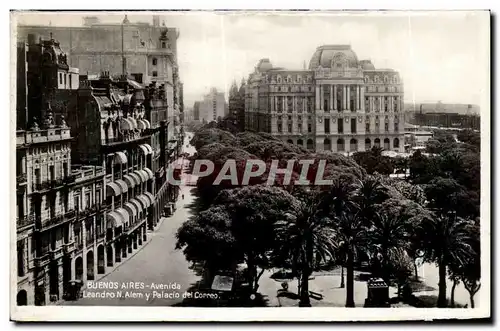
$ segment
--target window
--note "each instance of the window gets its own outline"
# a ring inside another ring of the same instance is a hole
[[[49,174],[50,178],[48,178],[52,181],[55,180],[55,170],[54,165],[50,165],[49,168]]]
[[[388,110],[388,98],[386,97],[384,97],[384,111],[387,112]]]
[[[292,124],[288,124],[288,132],[291,133],[292,131]]]
[[[302,121],[302,117],[300,114],[298,117],[298,121]]]
[[[394,131],[397,132],[399,131],[398,124],[399,123],[394,123]]]
[[[62,86],[63,82],[62,73],[59,73],[59,84],[61,84]]]
[[[75,196],[74,199],[74,207],[76,211],[79,211],[80,207],[80,198],[79,196]]]
[[[339,118],[337,122],[338,124],[338,133],[343,133],[343,119],[341,118]]]
[[[365,111],[368,112],[370,111],[369,102],[369,97],[365,97]]]
[[[351,133],[356,133],[357,131],[357,125],[356,118],[351,118]]]
[[[67,77],[66,76],[68,75],[64,74],[64,85],[66,86],[67,81]]]
[[[290,121],[292,120],[292,116],[290,114],[288,117],[289,122]]]
[[[302,123],[298,123],[298,132],[301,133],[302,133]]]
[[[69,78],[69,88],[72,88],[72,76],[70,73]]]
[[[38,168],[36,169],[35,170],[35,184],[37,184],[37,185],[41,183],[40,169]]]
[[[157,58],[153,58],[152,61],[152,65],[156,66],[157,64]]]
[[[280,123],[279,122],[277,126],[278,128],[278,132],[280,132],[281,134],[282,130],[282,124]]]
[[[394,98],[394,111],[397,112],[398,110],[398,99],[396,98]]]
[[[308,132],[311,133],[312,131],[312,127],[311,123],[308,123]]]
[[[69,163],[65,162],[63,164],[63,176],[65,179],[68,175],[68,164]]]
[[[86,208],[87,209],[89,209],[91,205],[91,196],[90,192],[88,192],[85,194]]]
[[[330,120],[328,119],[326,119],[324,123],[324,129],[325,133],[330,133]]]
[[[366,125],[365,131],[368,133],[370,132],[370,123],[368,122],[367,121],[365,125]]]
[[[388,132],[389,130],[389,123],[386,122],[385,125],[385,132]]]
[[[157,77],[158,76],[158,72],[157,71],[153,71],[152,74],[153,77]]]
[[[161,48],[165,49],[166,47],[166,43],[167,42],[163,41],[161,43]]]

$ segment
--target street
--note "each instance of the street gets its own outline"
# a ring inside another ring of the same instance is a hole
[[[84,297],[76,301],[65,302],[64,305],[104,306],[143,306],[147,305],[160,306],[171,306],[183,301],[183,293],[196,284],[200,277],[196,276],[195,272],[189,268],[190,264],[185,260],[183,252],[175,249],[177,229],[192,215],[189,207],[195,198],[191,193],[192,187],[181,186],[177,203],[177,209],[171,217],[163,218],[158,229],[147,235],[152,237],[146,245],[115,270],[97,282],[102,283],[117,282],[119,289],[83,289]],[[190,154],[194,153],[194,147],[187,145],[192,135],[187,133],[183,150]],[[121,288],[135,282],[134,287],[141,287],[142,282],[145,288]],[[98,295],[106,298],[89,297]]]

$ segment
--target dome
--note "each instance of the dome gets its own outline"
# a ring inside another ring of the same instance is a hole
[[[265,58],[267,59],[261,59],[258,64],[257,66],[257,70],[261,72],[267,71],[272,69],[273,67],[269,59]]]
[[[362,60],[361,59],[360,64],[363,70],[375,70],[375,68],[371,61],[369,60]]]
[[[357,56],[352,49],[350,45],[325,45],[317,48],[314,54],[311,59],[309,66],[309,69],[312,70],[316,69],[320,66],[324,68],[343,67],[354,68],[358,68],[359,64]]]

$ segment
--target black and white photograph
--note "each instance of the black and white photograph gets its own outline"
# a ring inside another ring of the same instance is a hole
[[[491,318],[490,167],[490,11],[191,11],[11,11],[11,183],[10,284],[12,321],[399,321]]]

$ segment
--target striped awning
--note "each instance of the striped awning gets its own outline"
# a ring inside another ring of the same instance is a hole
[[[152,171],[153,170],[148,169],[150,168],[145,167],[144,169],[143,167],[143,171],[145,171],[148,175],[149,179],[153,179],[154,175]]]
[[[125,224],[129,223],[130,217],[130,215],[128,211],[127,211],[123,208],[119,208],[115,210],[115,212],[121,215],[123,220],[124,225]]]
[[[128,201],[128,202],[134,205],[139,213],[141,212],[143,208],[143,204],[138,200],[134,198],[133,198]]]
[[[117,179],[119,180],[115,180],[115,183],[119,185],[121,188],[123,193],[129,192],[128,191],[128,187],[127,183],[123,180],[121,179]]]
[[[153,152],[153,151],[152,147],[148,144],[144,144],[144,145],[148,150],[151,155]]]
[[[146,173],[143,171],[139,170],[135,170],[134,173],[135,174],[136,174],[141,178],[141,182],[144,182],[148,180],[148,178],[147,173]]]
[[[108,182],[106,186],[106,196],[117,196],[121,194],[122,192],[122,190],[120,186],[114,182]]]
[[[153,194],[149,192],[145,191],[147,192],[144,192],[144,194],[150,201],[152,206],[154,204],[155,200],[155,198]]]
[[[133,127],[133,129],[137,129],[138,128],[138,124],[136,120],[134,118],[130,117],[126,118],[132,123]]]
[[[131,224],[133,221],[133,217],[137,216],[138,215],[138,211],[136,207],[136,206],[129,202],[125,202],[127,203],[124,203],[123,208],[128,212],[130,216],[132,216],[130,220]]]
[[[130,176],[135,179],[136,185],[138,185],[142,183],[142,181],[141,177],[137,174],[133,172],[131,173],[129,173],[128,176]]]
[[[140,119],[138,120],[137,121],[138,129],[139,129],[143,130],[147,128],[146,126],[146,122],[145,124],[144,120]]]
[[[144,155],[148,155],[149,153],[149,151],[147,147],[143,144],[141,145],[139,145],[139,147],[143,153]]]
[[[127,118],[122,118],[120,122],[120,126],[121,130],[132,130],[134,127],[133,123]]]
[[[146,196],[141,194],[141,195],[136,196],[136,199],[141,202],[143,209],[145,209],[149,207],[150,205],[150,201]]]
[[[141,169],[141,170],[138,171],[142,174],[142,177],[140,178],[145,178],[144,182],[145,181],[146,181],[150,179],[149,176],[149,175],[146,171]]]
[[[107,226],[108,230],[110,228],[118,227],[124,224],[126,222],[125,221],[122,214],[121,214],[116,211],[112,211],[107,214]]]
[[[150,122],[146,119],[142,119],[142,121],[144,121],[146,125],[146,128],[151,128],[151,126]]]
[[[136,185],[140,183],[141,182],[136,182],[136,179],[130,175],[125,175],[124,174],[123,179],[126,183],[128,187],[132,188],[136,186]]]
[[[117,164],[123,164],[127,163],[127,157],[124,152],[116,152],[114,158],[114,163]]]

